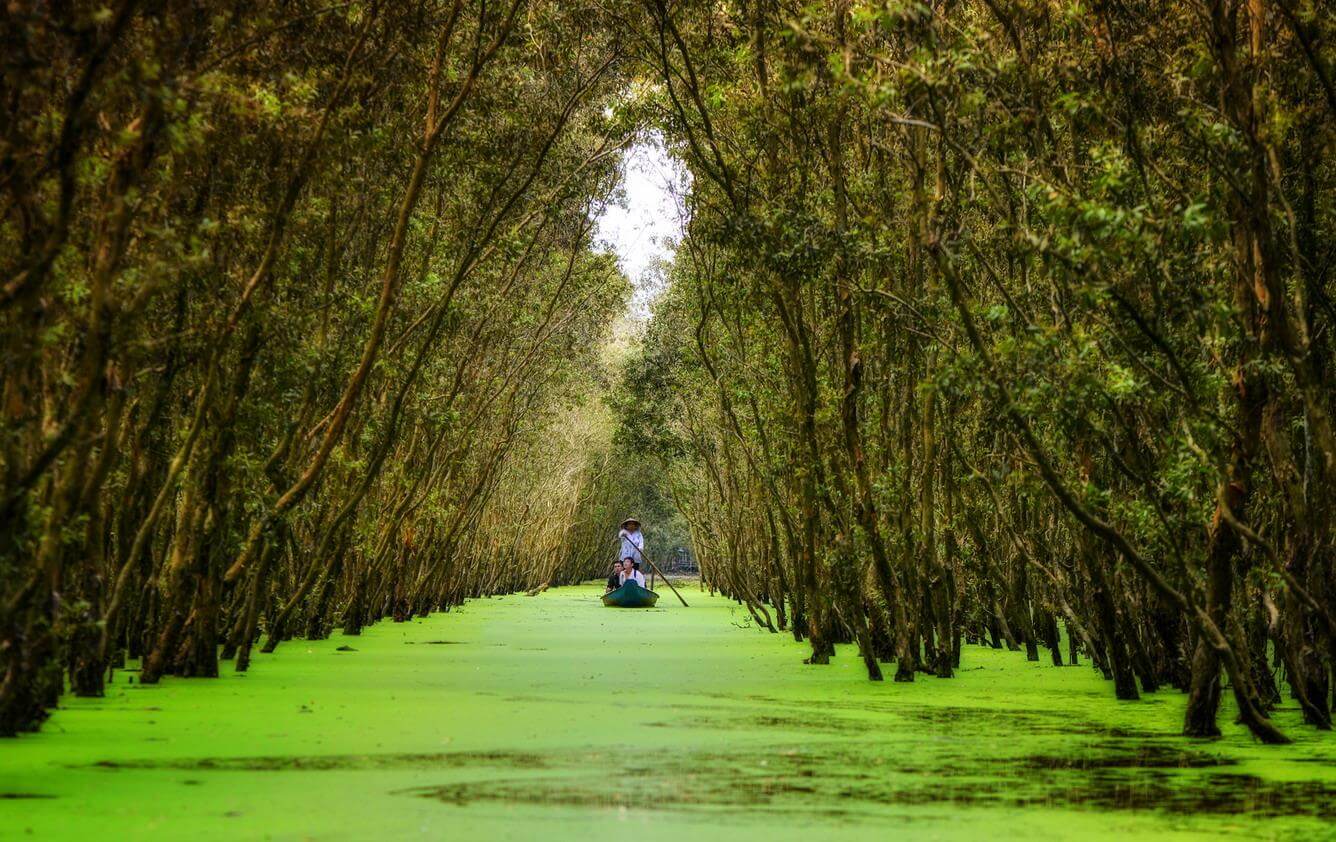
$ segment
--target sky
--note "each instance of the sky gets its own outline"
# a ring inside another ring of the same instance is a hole
[[[636,321],[647,321],[654,300],[666,285],[666,270],[671,261],[685,222],[685,201],[690,182],[689,175],[681,162],[670,156],[659,135],[651,133],[632,146],[623,157],[621,195],[606,206],[598,217],[595,234],[596,247],[615,253],[622,270],[632,282],[634,289],[627,316]]]

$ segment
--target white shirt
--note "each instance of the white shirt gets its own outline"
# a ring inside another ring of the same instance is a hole
[[[645,563],[644,552],[644,537],[642,532],[638,529],[631,533],[624,529],[618,531],[621,539],[620,559],[630,558],[641,563]]]
[[[642,572],[633,569],[629,573],[624,571],[619,574],[619,580],[621,584],[625,584],[629,580],[635,581],[641,587],[645,587],[645,579]]]

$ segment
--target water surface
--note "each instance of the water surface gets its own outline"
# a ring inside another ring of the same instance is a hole
[[[470,602],[461,609],[405,624],[381,623],[357,638],[289,642],[272,655],[258,655],[249,674],[138,685],[132,671],[120,673],[104,700],[67,699],[41,733],[0,743],[0,839],[178,838],[197,839],[596,839],[628,834],[640,839],[885,839],[890,835],[934,839],[1132,838],[1325,839],[1336,835],[1336,741],[1300,725],[1292,703],[1275,715],[1297,744],[1280,748],[1257,745],[1226,711],[1220,741],[1176,738],[1184,697],[1171,690],[1120,703],[1093,669],[1025,662],[1023,654],[968,646],[957,679],[870,684],[849,647],[825,667],[803,666],[804,646],[748,627],[747,612],[725,600],[689,591],[690,610],[665,597],[650,612],[603,609],[594,586]]]

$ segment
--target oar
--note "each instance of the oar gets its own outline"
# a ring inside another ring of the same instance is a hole
[[[661,578],[663,578],[665,582],[684,607],[689,607],[685,600],[675,588],[667,577],[648,556],[644,554],[640,547],[637,547],[632,540],[631,544],[639,555],[649,564],[655,573]]]

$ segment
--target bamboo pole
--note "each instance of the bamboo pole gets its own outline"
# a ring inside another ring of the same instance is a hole
[[[635,547],[637,553],[650,565],[652,569],[659,577],[664,579],[665,583],[679,600],[684,607],[689,607],[685,600],[661,570],[657,566],[643,551],[640,547]],[[631,546],[635,546],[634,541]]]

